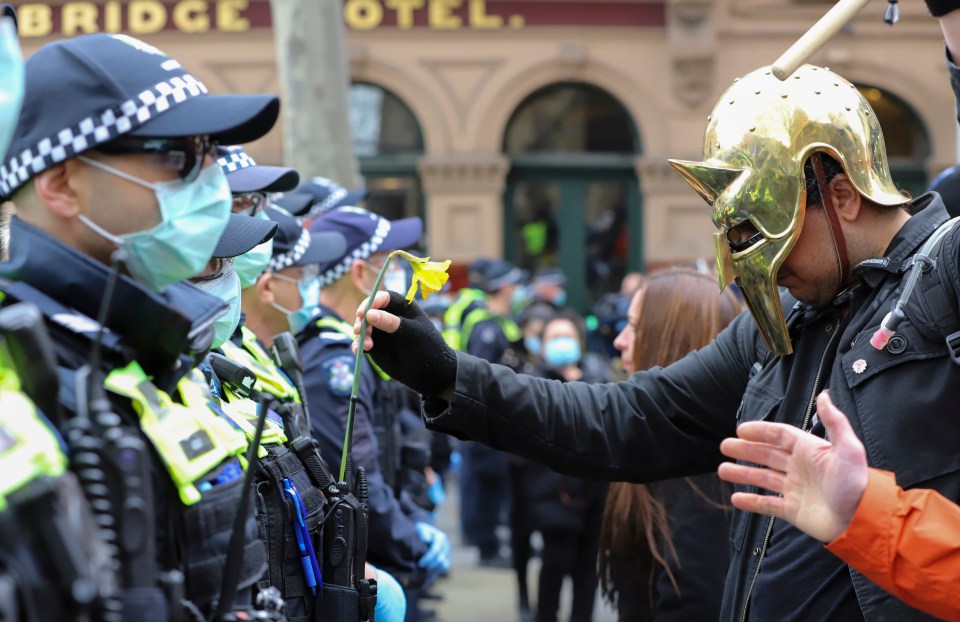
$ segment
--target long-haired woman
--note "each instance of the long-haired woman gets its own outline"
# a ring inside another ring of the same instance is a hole
[[[699,476],[644,485],[620,483],[611,486],[604,512],[600,548],[600,579],[604,596],[617,606],[620,622],[715,621],[719,617],[724,581],[729,559],[729,516],[723,502],[730,496],[714,473]],[[741,311],[741,304],[729,288],[718,296],[715,276],[684,268],[672,268],[650,276],[634,296],[628,311],[628,324],[614,342],[622,354],[624,369],[630,373],[673,363],[691,351],[706,346]]]

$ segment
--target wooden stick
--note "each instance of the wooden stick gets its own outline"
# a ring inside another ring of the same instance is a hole
[[[774,76],[783,81],[795,72],[797,68],[807,60],[829,40],[839,32],[870,0],[840,0],[778,59],[772,66],[772,72]]]

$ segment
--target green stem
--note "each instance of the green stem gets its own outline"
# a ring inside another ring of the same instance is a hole
[[[367,314],[374,297],[379,290],[387,268],[393,257],[392,252],[386,259],[377,277],[365,311],[361,320],[360,333],[356,357],[352,389],[348,409],[347,423],[339,473],[339,481],[345,481],[346,464],[353,433],[355,412],[358,395],[362,366],[362,358],[365,354],[363,344],[365,339],[367,324]]]

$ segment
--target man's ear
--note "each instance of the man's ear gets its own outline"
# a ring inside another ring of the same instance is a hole
[[[32,181],[36,195],[48,208],[55,217],[62,220],[73,220],[80,211],[76,180],[74,176],[78,170],[77,163],[70,161],[56,165],[39,173]]]
[[[358,290],[363,291],[365,285],[364,281],[365,271],[364,260],[356,260],[350,265],[349,275],[353,284]]]
[[[828,184],[829,190],[833,198],[835,208],[840,219],[849,222],[855,221],[859,215],[863,204],[863,197],[855,187],[846,175],[841,173],[835,176]]]
[[[275,295],[272,289],[272,276],[270,272],[264,272],[257,280],[254,286],[256,289],[260,301],[267,305],[272,304],[275,300]]]

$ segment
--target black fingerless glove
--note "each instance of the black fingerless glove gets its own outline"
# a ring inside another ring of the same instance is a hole
[[[960,1],[956,0],[925,0],[926,6],[933,17],[940,17],[960,8]]]
[[[369,353],[378,366],[391,377],[426,397],[437,397],[448,388],[453,386],[456,380],[457,360],[455,351],[447,344],[430,319],[416,303],[408,303],[402,294],[390,291],[390,301],[384,311],[400,317],[400,326],[396,332],[390,333],[372,328],[373,347]]]

